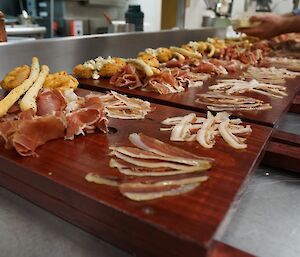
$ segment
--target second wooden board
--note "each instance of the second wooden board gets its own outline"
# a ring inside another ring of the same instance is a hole
[[[213,79],[205,83],[203,87],[196,88],[192,88],[180,93],[161,95],[157,93],[142,91],[138,89],[129,89],[124,87],[122,88],[110,85],[108,80],[79,79],[81,87],[92,90],[101,91],[114,90],[118,92],[133,96],[138,96],[149,101],[185,109],[196,111],[207,111],[207,106],[199,104],[195,101],[197,98],[197,94],[206,93],[208,90],[208,86],[216,81]],[[263,111],[231,111],[235,116],[244,118],[246,120],[260,124],[272,127],[276,126],[283,114],[287,112],[296,94],[299,90],[300,81],[300,77],[293,79],[289,79],[286,83],[288,96],[281,99],[273,98],[253,92],[241,94],[244,95],[256,98],[272,105],[272,109]]]

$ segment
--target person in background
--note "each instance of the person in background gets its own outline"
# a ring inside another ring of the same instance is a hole
[[[300,9],[293,10],[293,12],[282,15],[271,13],[266,13],[253,16],[250,19],[251,22],[259,22],[260,24],[256,27],[240,29],[238,31],[246,34],[250,36],[258,37],[264,39],[268,39],[272,37],[277,36],[281,34],[295,32],[300,32]]]

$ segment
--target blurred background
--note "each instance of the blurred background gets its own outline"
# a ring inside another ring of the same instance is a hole
[[[35,39],[68,36],[75,36],[106,33],[140,31],[156,31],[164,29],[183,28],[189,29],[198,28],[202,26],[229,26],[228,18],[234,17],[246,12],[250,13],[254,11],[284,13],[289,12],[298,6],[299,1],[285,0],[281,1],[277,0],[259,0],[255,1],[251,0],[196,0],[0,0],[0,9],[5,15],[6,31],[8,35],[8,39],[16,39],[33,38]]]

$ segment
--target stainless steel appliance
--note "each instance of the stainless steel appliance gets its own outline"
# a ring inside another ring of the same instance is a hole
[[[108,31],[108,25],[103,16],[103,12],[109,13],[113,20],[120,20],[124,19],[124,14],[127,7],[127,0],[80,0],[82,1],[74,0],[37,0],[37,14],[40,18],[39,23],[46,25],[49,31],[47,35],[48,37],[67,36],[73,36],[93,34],[104,33]]]

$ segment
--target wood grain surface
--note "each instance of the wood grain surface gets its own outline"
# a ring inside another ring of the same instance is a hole
[[[206,105],[199,104],[194,101],[197,99],[197,94],[208,92],[208,86],[216,82],[214,78],[204,83],[204,87],[192,88],[180,93],[161,95],[157,93],[141,91],[140,89],[132,89],[115,87],[109,84],[109,80],[103,79],[98,80],[88,79],[79,79],[80,87],[91,90],[100,91],[114,90],[128,95],[137,96],[150,101],[153,102],[166,105],[190,110],[203,112],[207,110]],[[263,111],[231,111],[235,116],[244,118],[246,120],[260,124],[273,127],[276,126],[282,115],[288,111],[294,98],[300,87],[300,76],[295,79],[289,79],[286,83],[288,96],[281,99],[270,97],[253,92],[243,93],[242,95],[253,97],[261,100],[272,105],[272,109]]]
[[[112,145],[129,145],[128,135],[133,132],[141,132],[167,142],[169,137],[169,133],[159,131],[161,121],[168,117],[185,115],[190,112],[170,107],[157,105],[155,110],[146,119],[137,121],[110,119],[110,133],[106,134],[99,133],[76,137],[73,141],[54,140],[40,147],[37,151],[40,157],[21,157],[14,151],[0,148],[0,183],[41,206],[100,237],[115,244],[125,250],[143,256],[204,256],[211,245],[215,234],[230,206],[250,174],[259,162],[271,133],[271,129],[258,125],[252,125],[253,132],[247,141],[248,149],[240,151],[232,149],[221,140],[217,140],[216,146],[211,150],[204,149],[195,142],[181,143],[170,143],[200,155],[216,158],[216,164],[209,173],[211,178],[195,190],[182,196],[170,197],[144,202],[135,202],[123,197],[116,188],[86,182],[84,178],[87,173],[92,172],[103,174],[111,174],[117,171],[108,167],[109,157],[108,147]]]

